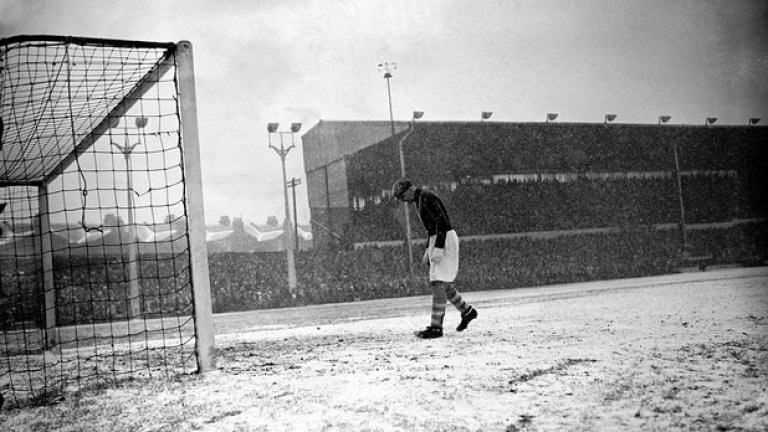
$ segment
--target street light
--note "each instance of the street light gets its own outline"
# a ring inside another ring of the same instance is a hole
[[[662,115],[658,117],[658,124],[666,124],[671,118],[671,116],[667,115]]]
[[[282,171],[282,186],[284,198],[285,213],[284,226],[284,246],[286,250],[287,258],[288,284],[290,294],[293,299],[296,299],[296,290],[297,284],[295,264],[292,240],[293,229],[290,214],[287,186],[288,185],[285,160],[288,153],[295,147],[294,136],[301,128],[301,123],[292,123],[289,131],[278,131],[279,123],[267,123],[268,137],[268,146],[276,152],[281,159]],[[271,134],[280,134],[280,148],[273,146],[271,142]],[[291,134],[291,145],[285,149],[283,141],[283,135]]]
[[[389,109],[391,132],[391,136],[394,137],[396,133],[394,124],[392,102],[390,80],[393,76],[392,71],[397,69],[396,62],[384,62],[378,64],[379,72],[384,72],[383,77],[387,82]],[[406,244],[408,256],[409,273],[412,277],[414,273],[413,264],[412,247],[411,243],[410,216],[409,209],[405,201],[403,204],[405,220]],[[399,154],[400,159],[401,177],[405,178],[405,164],[402,146],[403,140],[411,133],[410,129],[400,140],[398,144]],[[416,117],[417,112],[414,112],[414,120]],[[423,111],[418,117],[419,118],[423,115]]]
[[[717,117],[707,117],[705,123],[705,125],[711,125],[715,123],[718,119]]]
[[[756,125],[762,120],[759,118],[750,118],[748,124],[751,125]]]
[[[114,142],[109,143],[123,154],[126,167],[126,198],[128,210],[128,258],[129,308],[129,318],[139,317],[141,310],[141,306],[139,280],[137,260],[138,253],[137,236],[135,221],[135,210],[133,200],[133,190],[131,164],[131,155],[135,148],[142,143],[139,141],[129,145],[128,127],[126,123],[124,126],[124,145],[120,145]],[[135,125],[137,129],[142,130],[148,123],[148,118],[141,116],[135,118]],[[119,118],[115,118],[109,121],[112,128],[116,128],[119,123]]]
[[[392,70],[396,70],[397,66],[395,62],[389,63],[388,61],[383,63],[379,63],[378,67],[380,72],[384,71],[383,79],[384,77],[387,82],[389,109],[391,129],[391,135],[394,136],[395,134],[395,129],[393,117],[393,113],[391,93],[390,80],[393,76],[391,72]]]
[[[406,244],[409,269],[409,273],[412,277],[414,273],[413,264],[413,252],[410,219],[410,212],[408,204],[404,202],[402,202],[403,207],[405,223]],[[400,161],[401,179],[406,177],[405,161],[403,146],[405,140],[415,129],[416,120],[422,118],[425,113],[422,111],[413,111],[411,125],[406,133],[398,140],[398,149]]]
[[[411,126],[407,132],[402,136],[398,142],[398,148],[400,160],[401,178],[406,178],[405,162],[403,146],[405,140],[415,129],[416,120],[422,118],[425,113],[422,111],[413,111],[411,123]],[[409,272],[412,277],[413,275],[413,252],[410,219],[410,211],[407,203],[403,202],[404,215],[405,221],[406,243],[408,256]]]
[[[481,112],[481,122],[490,119],[493,113],[488,111],[483,111],[485,112]]]
[[[548,113],[547,116],[546,122],[554,121],[558,116],[558,114],[556,113]]]
[[[606,114],[605,117],[605,122],[606,124],[612,122],[616,119],[617,115],[615,114]]]

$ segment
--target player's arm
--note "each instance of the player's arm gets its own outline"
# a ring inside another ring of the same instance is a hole
[[[443,208],[436,197],[432,196],[431,195],[425,204],[425,209],[427,213],[434,225],[435,235],[436,236],[435,243],[432,253],[432,261],[439,262],[442,256],[445,245],[447,230],[447,225],[448,217],[443,213]]]
[[[431,229],[430,231],[429,221],[424,218],[421,214],[421,203],[414,201],[413,203],[416,213],[424,226],[427,233],[426,235],[425,250],[422,259],[422,264],[429,265],[429,251],[430,235]]]

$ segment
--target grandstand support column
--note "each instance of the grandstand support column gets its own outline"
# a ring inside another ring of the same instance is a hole
[[[681,174],[677,142],[674,142],[673,145],[676,179],[678,192],[680,213],[679,229],[681,238],[681,252],[684,253],[687,246],[687,240],[685,216],[685,209],[682,191]]]
[[[215,345],[213,327],[208,260],[205,233],[204,206],[202,188],[200,148],[198,128],[192,44],[188,41],[182,41],[177,44],[177,53],[179,100],[181,123],[182,143],[184,147],[184,171],[186,177],[189,245],[191,257],[192,289],[195,314],[195,328],[198,359],[198,372],[203,373],[215,369]]]
[[[39,244],[43,278],[43,301],[44,305],[43,314],[43,323],[45,350],[50,350],[58,344],[58,334],[56,312],[56,295],[53,268],[53,252],[48,205],[48,193],[47,186],[43,185],[39,187],[38,198],[38,205],[39,209],[38,220],[40,236],[40,240]]]

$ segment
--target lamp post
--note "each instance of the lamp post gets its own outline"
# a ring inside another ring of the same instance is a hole
[[[133,190],[131,166],[131,155],[135,148],[141,144],[140,140],[133,144],[129,144],[127,123],[124,127],[124,145],[120,145],[114,142],[109,143],[124,155],[126,170],[126,196],[128,216],[128,272],[129,294],[129,318],[133,318],[138,317],[141,313],[140,287],[139,280],[137,260],[138,254],[137,235],[135,223],[135,211],[133,199]],[[135,126],[140,130],[144,128],[148,123],[148,118],[141,116],[135,118]],[[116,121],[112,126],[117,126]]]
[[[393,115],[390,80],[393,76],[391,72],[397,68],[396,63],[385,62],[378,64],[379,72],[384,72],[383,77],[387,82],[389,109],[391,132],[392,138],[396,134]],[[414,274],[411,234],[409,206],[403,201],[405,224],[406,244],[409,273],[412,277]],[[406,175],[404,154],[402,145],[407,134],[399,140],[398,147],[400,162],[401,176],[403,179]],[[419,117],[424,114],[422,112]]]
[[[297,282],[293,246],[291,237],[293,233],[293,229],[290,214],[287,186],[287,178],[285,160],[288,153],[295,147],[294,136],[301,128],[301,123],[292,123],[290,131],[277,131],[280,123],[267,123],[269,148],[273,149],[281,159],[282,171],[282,186],[284,198],[285,215],[284,224],[284,246],[286,250],[287,258],[288,286],[292,298],[296,300],[296,292]],[[276,134],[280,135],[280,148],[273,146],[271,142],[271,134]],[[283,135],[291,134],[291,145],[286,148],[283,142]]]
[[[401,204],[403,205],[405,222],[406,244],[409,269],[409,273],[412,277],[414,273],[413,264],[413,251],[410,221],[410,212],[408,204],[404,202]],[[398,148],[400,159],[401,177],[405,178],[406,174],[405,167],[405,162],[403,146],[405,140],[415,129],[415,120],[420,119],[425,113],[421,111],[414,111],[412,117],[411,126],[407,132],[402,136],[398,142]]]
[[[378,64],[379,72],[385,71],[384,72],[383,78],[385,78],[387,83],[388,98],[389,106],[389,110],[391,130],[391,135],[394,136],[395,134],[395,128],[394,124],[391,93],[390,80],[393,76],[390,70],[396,70],[397,66],[395,62],[390,63],[388,62]]]

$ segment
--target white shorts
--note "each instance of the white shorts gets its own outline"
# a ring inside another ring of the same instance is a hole
[[[436,236],[430,236],[429,241],[430,271],[429,276],[431,282],[437,281],[448,282],[453,282],[457,275],[459,264],[459,239],[454,229],[446,233],[445,245],[442,257],[439,263],[433,262],[431,258],[436,239]]]

